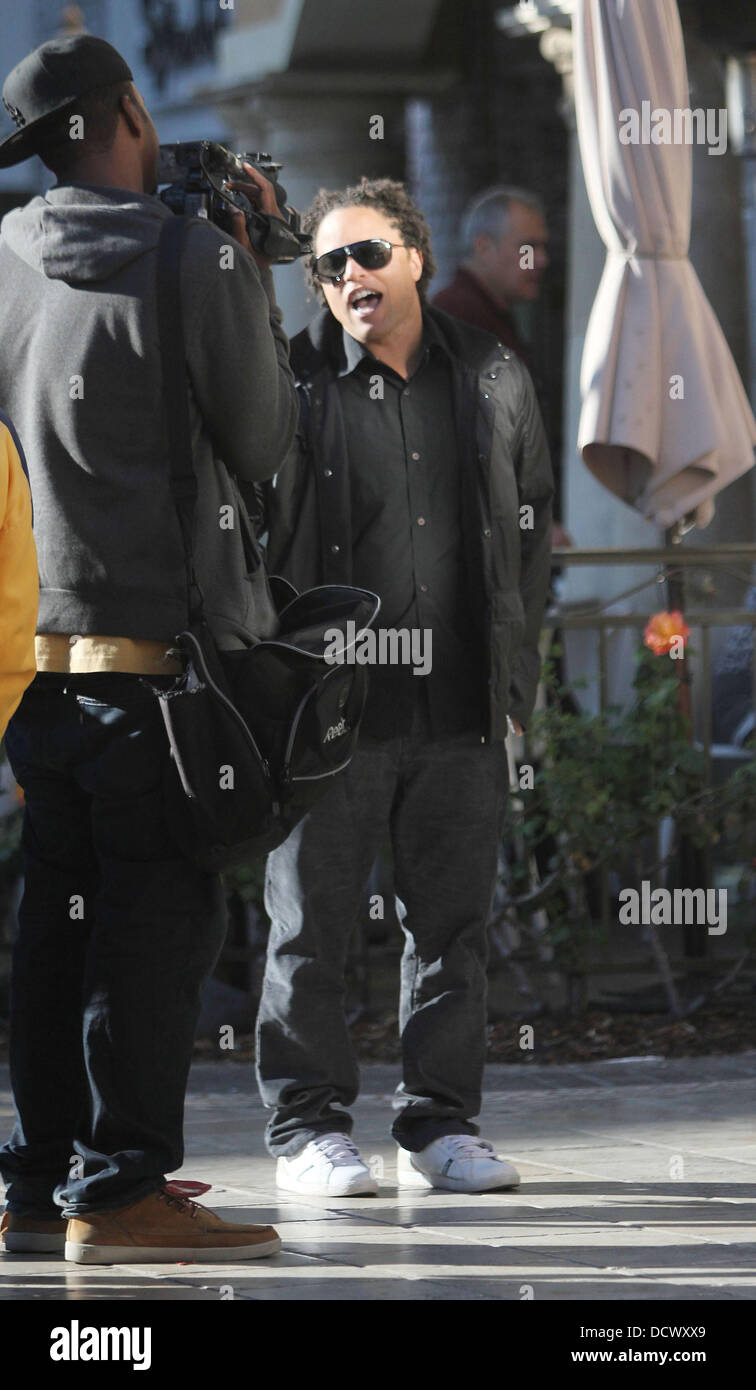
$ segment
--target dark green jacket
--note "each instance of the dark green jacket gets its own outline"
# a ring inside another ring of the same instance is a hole
[[[428,305],[425,310],[443,334],[452,355],[455,404],[461,466],[465,474],[462,525],[471,623],[478,627],[487,655],[491,739],[505,739],[507,713],[525,726],[533,708],[540,669],[538,640],[550,576],[552,473],[543,425],[530,375],[519,359],[492,336]],[[334,388],[341,352],[341,327],[327,309],[291,341],[291,359],[300,396],[300,426],[294,446],[274,480],[257,487],[251,508],[259,534],[267,533],[268,572],[282,575],[300,590],[323,583],[351,583],[350,501],[348,455],[338,392]]]

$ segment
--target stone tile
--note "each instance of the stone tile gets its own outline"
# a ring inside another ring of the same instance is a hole
[[[279,1285],[309,1283],[313,1288],[325,1280],[339,1281],[347,1298],[346,1288],[354,1281],[368,1283],[389,1278],[412,1282],[435,1282],[438,1278],[477,1279],[488,1277],[497,1282],[523,1280],[529,1272],[562,1270],[566,1277],[584,1270],[587,1263],[579,1264],[547,1252],[512,1251],[509,1259],[504,1251],[492,1260],[488,1250],[445,1250],[441,1243],[427,1260],[420,1259],[424,1247],[419,1245],[403,1250],[395,1246],[381,1247],[372,1243],[363,1247],[332,1247],[327,1256],[292,1259],[284,1266],[276,1262],[282,1257],[236,1266],[181,1266],[180,1277],[194,1283],[230,1284],[234,1288],[274,1282]],[[460,1254],[457,1261],[445,1257],[450,1254]],[[138,1267],[129,1267],[128,1272],[134,1275]]]
[[[279,1194],[275,1188],[266,1190],[261,1187],[258,1191],[249,1191],[245,1197],[240,1195],[232,1204],[230,1197],[216,1192],[215,1188],[202,1198],[205,1204],[232,1220],[276,1223],[288,1219],[326,1220],[359,1214],[361,1219],[369,1223],[401,1224],[402,1218],[397,1205],[396,1190],[389,1187],[376,1197],[327,1198],[294,1196],[291,1202],[286,1201],[284,1194]]]
[[[751,1246],[751,1258],[756,1248],[756,1225],[752,1218],[746,1225],[729,1225],[719,1222],[695,1226],[695,1239],[701,1243],[728,1245]],[[673,1239],[679,1236],[679,1229],[667,1223],[660,1223],[655,1229],[664,1234],[667,1239]]]
[[[59,1284],[37,1288],[27,1283],[1,1287],[0,1294],[1,1301],[94,1301],[98,1300],[139,1301],[203,1301],[207,1296],[203,1290],[175,1284],[155,1286],[151,1284],[143,1284],[137,1280],[121,1280],[107,1287],[95,1284],[72,1291],[62,1280]]]
[[[514,1162],[532,1160],[548,1153],[548,1166],[557,1166],[565,1173],[582,1176],[607,1177],[615,1181],[654,1183],[668,1181],[681,1182],[726,1182],[735,1186],[741,1182],[750,1190],[741,1195],[756,1195],[756,1177],[750,1165],[735,1160],[715,1158],[686,1150],[683,1144],[665,1146],[635,1141],[615,1148],[591,1144],[552,1147],[548,1150],[510,1150]],[[670,1162],[679,1156],[683,1158],[683,1177],[671,1178]]]
[[[737,1291],[708,1281],[681,1283],[667,1277],[652,1280],[636,1273],[549,1265],[538,1267],[530,1262],[519,1270],[510,1269],[505,1277],[474,1269],[435,1270],[415,1278],[406,1268],[382,1270],[379,1278],[364,1270],[301,1269],[295,1278],[282,1279],[272,1272],[250,1277],[249,1270],[215,1266],[192,1275],[182,1269],[179,1283],[172,1278],[143,1280],[118,1269],[109,1269],[106,1277],[77,1282],[63,1275],[42,1284],[26,1280],[9,1286],[0,1295],[1,1299],[22,1300],[217,1301],[246,1300],[337,1301],[442,1301],[475,1300],[522,1301],[531,1294],[536,1299],[563,1300],[688,1300],[703,1301],[741,1297],[753,1298],[752,1290]]]
[[[320,1255],[309,1256],[295,1249],[282,1249],[278,1254],[245,1262],[212,1262],[199,1260],[195,1262],[155,1265],[124,1260],[117,1268],[133,1277],[152,1278],[159,1282],[174,1281],[178,1279],[194,1282],[196,1278],[212,1275],[219,1284],[231,1283],[233,1275],[255,1279],[275,1277],[280,1279],[301,1269],[308,1271],[320,1263]],[[313,1243],[325,1246],[325,1242],[319,1239]]]
[[[351,1279],[347,1290],[343,1279],[324,1274],[315,1278],[286,1283],[267,1280],[251,1284],[237,1283],[233,1285],[233,1299],[252,1301],[309,1301],[368,1302],[403,1301],[499,1300],[505,1297],[498,1282],[484,1280],[471,1289],[468,1282],[417,1280],[403,1278]],[[221,1298],[220,1294],[211,1286],[206,1286],[198,1297]]]
[[[289,1202],[275,1191],[254,1193],[241,1190],[231,1192],[213,1185],[213,1189],[202,1197],[201,1201],[229,1221],[257,1222],[278,1225],[283,1222],[339,1220],[352,1209],[345,1205],[344,1199],[312,1199],[308,1201],[295,1197]],[[371,1216],[372,1209],[358,1208],[366,1220],[380,1220],[378,1204],[375,1216]]]
[[[681,1229],[693,1234],[697,1239],[727,1239],[723,1232],[738,1232],[742,1240],[756,1234],[756,1209],[749,1202],[738,1225],[740,1207],[702,1198],[695,1201],[676,1203],[663,1199],[653,1202],[642,1200],[621,1205],[603,1202],[591,1204],[576,1201],[572,1206],[540,1203],[513,1209],[508,1215],[506,1222],[508,1231],[515,1231],[520,1224],[542,1227],[554,1223],[567,1235],[573,1225],[610,1224],[611,1229],[627,1225],[663,1229],[670,1233]],[[455,1235],[468,1226],[471,1231],[479,1230],[486,1222],[466,1222],[461,1214],[453,1225]]]
[[[710,1302],[714,1296],[717,1301],[753,1296],[746,1292],[740,1295],[736,1290],[722,1287],[716,1288],[708,1281],[702,1284],[690,1283],[678,1283],[668,1280],[650,1279],[634,1274],[621,1274],[588,1270],[574,1278],[549,1280],[537,1275],[530,1278],[535,1300],[546,1301],[623,1301],[676,1302],[683,1301]]]

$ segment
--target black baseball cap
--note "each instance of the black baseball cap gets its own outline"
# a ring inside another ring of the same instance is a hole
[[[118,51],[103,39],[87,34],[76,34],[46,42],[24,58],[9,74],[3,86],[3,104],[18,128],[16,132],[0,143],[0,167],[12,166],[36,154],[47,128],[63,112],[89,91],[116,83],[133,81],[132,72]]]

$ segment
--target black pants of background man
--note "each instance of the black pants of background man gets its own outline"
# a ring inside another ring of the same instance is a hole
[[[157,1190],[183,1159],[183,1106],[202,983],[212,969],[225,933],[225,910],[218,878],[201,872],[178,853],[165,818],[161,785],[168,750],[158,702],[136,675],[100,674],[73,676],[38,674],[9,727],[6,750],[26,800],[23,836],[25,887],[12,963],[10,1059],[17,1123],[10,1141],[0,1151],[0,1164],[11,1212],[46,1219],[125,1206]]]

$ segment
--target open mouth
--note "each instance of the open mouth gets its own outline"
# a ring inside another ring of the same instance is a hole
[[[349,308],[361,316],[366,315],[374,311],[378,306],[382,299],[382,295],[376,291],[367,289],[354,292],[349,299]]]

